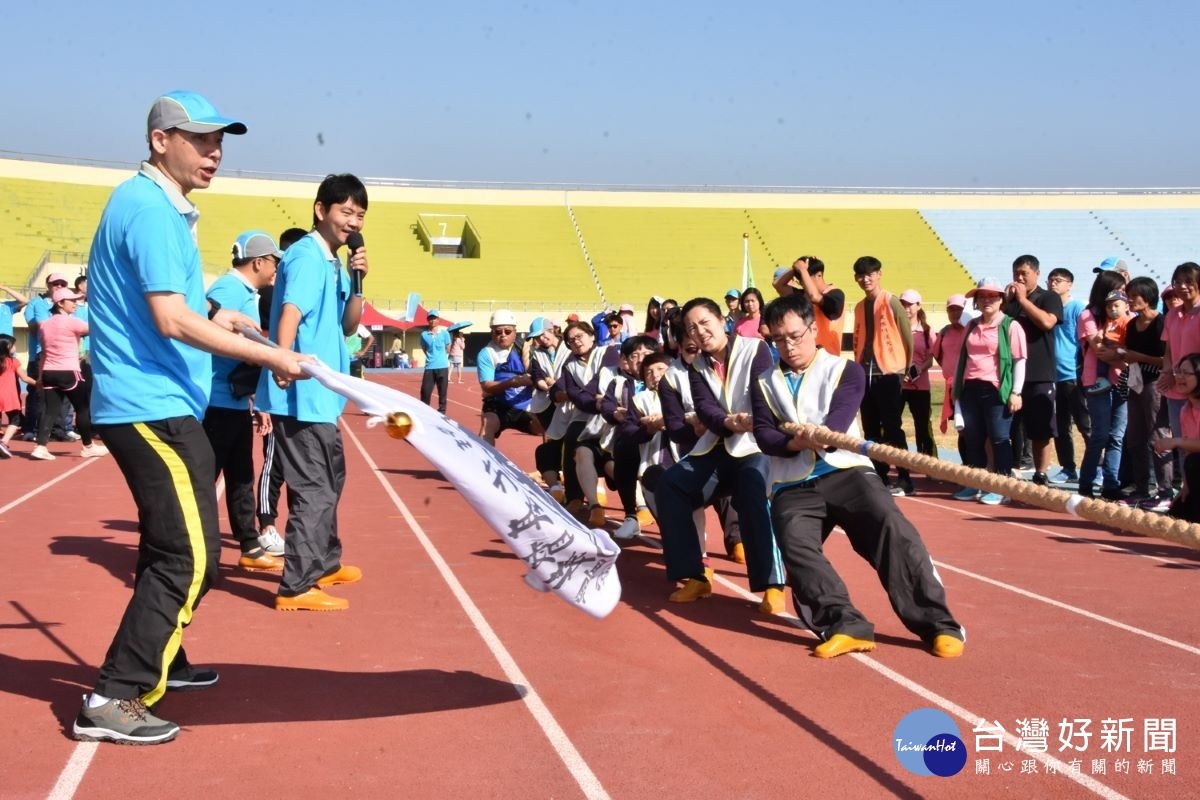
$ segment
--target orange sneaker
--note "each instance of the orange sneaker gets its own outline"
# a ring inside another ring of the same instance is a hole
[[[854,652],[866,652],[874,650],[876,646],[875,641],[858,639],[845,634],[835,634],[814,649],[813,655],[818,658],[828,659]]]
[[[317,611],[338,611],[348,609],[349,603],[347,599],[330,596],[318,587],[313,587],[303,594],[292,597],[276,596],[275,601],[275,609],[283,611],[294,611],[298,610]]]
[[[785,607],[785,594],[783,589],[779,587],[768,587],[764,593],[763,598],[757,609],[762,613],[772,615],[778,614],[783,612]]]
[[[955,658],[959,657],[963,654],[965,646],[965,642],[961,639],[949,634],[939,634],[935,638],[931,647],[932,654],[941,658]]]
[[[672,593],[668,598],[670,602],[685,603],[694,601],[711,596],[712,592],[712,587],[710,582],[696,578],[690,578],[685,581],[683,586]]]
[[[241,555],[238,562],[238,568],[249,571],[275,571],[284,569],[284,559],[268,554],[260,547],[256,552]]]
[[[605,510],[600,504],[591,506],[588,516],[588,525],[594,528],[601,528],[605,526],[607,521]]]
[[[318,579],[317,586],[322,587],[358,582],[362,577],[362,573],[361,569],[355,566],[347,565],[341,565],[339,569]]]
[[[734,543],[734,545],[729,554],[730,559],[736,563],[742,565],[746,564],[746,559],[744,545],[740,542]]]

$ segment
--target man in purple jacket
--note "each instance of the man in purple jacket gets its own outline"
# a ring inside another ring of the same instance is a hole
[[[902,624],[928,644],[933,655],[949,659],[963,654],[965,632],[947,608],[944,589],[918,532],[904,516],[867,457],[859,454],[820,446],[811,436],[817,426],[862,438],[856,418],[867,383],[862,366],[817,348],[813,308],[806,295],[796,294],[776,299],[766,307],[764,319],[780,355],[780,365],[769,364],[755,372],[751,385],[754,436],[770,462],[768,477],[772,523],[784,559],[797,613],[807,626],[823,640],[813,653],[822,659],[875,648],[874,627],[851,603],[846,587],[822,551],[823,542],[835,525],[841,525],[856,552],[872,563]]]

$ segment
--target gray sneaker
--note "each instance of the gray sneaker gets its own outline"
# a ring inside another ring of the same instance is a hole
[[[259,545],[270,555],[280,557],[285,556],[285,544],[283,539],[277,531],[274,525],[269,525],[262,529],[258,538]]]
[[[168,742],[175,738],[180,730],[178,725],[154,716],[139,698],[129,700],[113,699],[95,708],[88,708],[88,696],[84,695],[83,706],[73,724],[73,738],[82,741],[110,742],[132,745],[150,745]]]

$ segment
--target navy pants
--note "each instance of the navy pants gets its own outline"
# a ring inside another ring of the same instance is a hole
[[[660,480],[656,495],[660,513],[659,522],[668,576],[672,580],[703,577],[703,557],[693,516],[694,511],[707,505],[714,491],[728,490],[739,519],[742,542],[746,551],[748,580],[752,591],[760,592],[771,586],[782,586],[785,582],[781,556],[774,537],[766,491],[767,457],[761,453],[740,457],[731,456],[720,442],[710,451],[702,455],[689,455],[666,471]]]

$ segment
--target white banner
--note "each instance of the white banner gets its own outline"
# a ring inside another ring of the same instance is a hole
[[[405,439],[436,467],[528,567],[525,581],[537,591],[550,591],[596,618],[607,617],[620,599],[621,587],[615,564],[620,549],[603,529],[586,529],[510,460],[474,434],[408,394],[334,371],[321,363],[305,364],[304,369],[329,389],[349,399],[370,416],[369,427],[387,422],[398,414],[407,414],[412,426]]]

